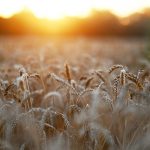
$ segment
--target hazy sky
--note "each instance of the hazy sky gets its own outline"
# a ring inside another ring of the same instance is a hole
[[[98,9],[107,9],[120,16],[126,16],[136,11],[140,11],[144,8],[146,7],[150,7],[150,0],[0,0],[0,15],[3,16],[8,17],[19,11],[20,11],[25,8],[27,8],[31,10],[35,15],[39,17],[56,18],[60,18],[66,16],[84,16],[88,15],[93,8]]]

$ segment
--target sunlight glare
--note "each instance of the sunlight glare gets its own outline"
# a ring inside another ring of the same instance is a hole
[[[26,8],[33,12],[37,17],[42,18],[55,19],[59,19],[63,18],[67,16],[71,16],[84,17],[88,16],[93,9],[102,10],[108,10],[116,14],[117,15],[122,17],[127,16],[132,13],[137,11],[141,11],[142,9],[146,7],[150,7],[150,0],[101,0],[12,0],[0,0],[0,16],[7,17],[9,17],[25,8]]]
[[[34,14],[39,17],[42,18],[59,19],[64,17],[65,16],[78,16],[83,17],[89,15],[89,13],[91,9],[92,4],[91,1],[82,1],[78,0],[74,1],[66,0],[64,1],[60,0],[57,0],[53,1],[44,1],[44,3],[42,3],[39,1],[36,2],[36,6],[33,0],[29,3],[28,4],[28,8],[33,11]]]

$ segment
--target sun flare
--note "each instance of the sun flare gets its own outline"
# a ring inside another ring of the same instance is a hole
[[[33,13],[37,16],[41,18],[45,18],[56,19],[63,18],[65,16],[78,16],[83,17],[89,14],[91,7],[92,4],[91,1],[86,1],[88,2],[78,0],[74,1],[66,0],[65,1],[57,0],[55,1],[46,1],[46,2],[42,4],[39,2],[40,3],[36,5],[32,2],[30,2],[29,6],[28,4],[28,8],[33,11]]]
[[[114,13],[119,16],[126,16],[136,11],[139,11],[146,7],[150,7],[150,0],[131,0],[133,1],[128,0],[124,1],[118,0],[72,0],[32,0],[12,0],[6,0],[4,1],[0,1],[0,16],[6,17],[10,17],[11,16],[15,13],[20,11],[25,8],[26,8],[33,12],[37,17],[42,18],[54,19],[58,19],[62,18],[66,16],[74,16],[83,17],[88,16],[93,9],[104,10],[108,10]]]

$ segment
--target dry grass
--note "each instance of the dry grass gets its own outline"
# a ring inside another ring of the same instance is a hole
[[[0,51],[2,58],[0,68],[0,149],[9,150],[99,150],[146,150],[150,149],[150,100],[150,64],[145,59],[143,64],[139,62],[141,58],[140,54],[141,44],[136,42],[129,47],[129,43],[125,41],[118,44],[95,41],[78,40],[62,41],[53,41],[52,43],[38,42],[23,40],[18,41],[8,39],[8,43],[5,43],[5,39],[1,39],[0,45],[1,49],[5,49],[5,51]],[[127,54],[129,55],[128,60],[120,60]],[[114,50],[119,56],[114,55]],[[123,65],[115,65],[117,62]],[[136,58],[134,64],[133,63],[133,58]],[[134,66],[140,65],[138,69]],[[139,49],[138,53],[134,49]],[[69,62],[64,65],[64,62]],[[120,48],[123,50],[120,52]],[[130,56],[131,50],[133,50]]]

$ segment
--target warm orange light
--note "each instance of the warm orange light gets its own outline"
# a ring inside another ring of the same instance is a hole
[[[102,10],[105,9],[111,11],[119,16],[126,16],[136,11],[140,11],[142,8],[146,7],[150,7],[150,0],[12,0],[3,0],[1,1],[0,2],[0,15],[6,17],[10,17],[10,16],[24,8],[27,8],[31,10],[36,16],[41,18],[58,19],[62,18],[66,16],[76,16],[81,17],[88,16],[91,10],[94,9]]]

